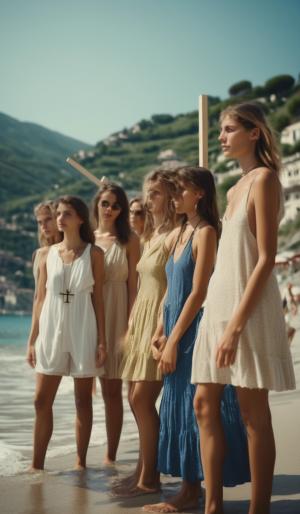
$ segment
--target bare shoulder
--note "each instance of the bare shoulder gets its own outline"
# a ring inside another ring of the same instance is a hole
[[[167,235],[164,243],[167,250],[169,252],[171,251],[179,236],[181,229],[181,227],[177,227],[170,232]]]
[[[139,248],[140,244],[140,240],[136,233],[132,231],[130,234],[130,236],[128,242],[126,246],[127,247],[127,251],[131,249],[134,249]]]
[[[92,262],[98,263],[96,262],[102,262],[104,257],[104,253],[102,249],[98,246],[94,245],[91,245],[91,251],[90,249]]]
[[[278,174],[274,171],[266,167],[261,167],[257,169],[254,181],[254,193],[264,192],[269,192],[269,193],[278,191],[281,189],[281,185]]]
[[[207,224],[203,226],[196,229],[194,235],[194,242],[198,247],[198,245],[202,245],[204,243],[212,242],[216,242],[217,240],[217,236],[215,228],[211,225],[207,223]]]
[[[39,256],[39,260],[40,264],[46,262],[51,246],[46,246],[38,249],[35,254],[35,258],[36,257],[38,253]],[[54,245],[52,246],[56,246],[58,245]]]

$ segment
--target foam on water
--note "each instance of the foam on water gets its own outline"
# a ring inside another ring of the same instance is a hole
[[[0,442],[0,476],[12,476],[25,471],[29,464],[29,460],[27,460],[21,452],[9,447],[6,443]]]

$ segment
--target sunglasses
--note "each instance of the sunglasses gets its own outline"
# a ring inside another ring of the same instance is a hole
[[[134,215],[135,216],[143,216],[144,213],[143,210],[138,210],[130,209],[130,214]]]
[[[100,202],[100,206],[105,209],[110,207],[113,211],[117,211],[122,209],[121,208],[120,204],[116,202],[117,203],[111,204],[107,200],[103,200]]]

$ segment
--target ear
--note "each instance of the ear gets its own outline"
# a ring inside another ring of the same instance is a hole
[[[198,201],[203,198],[205,194],[204,190],[197,190],[196,195],[197,201]]]
[[[260,129],[257,127],[256,127],[252,129],[250,135],[250,139],[254,141],[257,141],[259,139],[260,135]]]

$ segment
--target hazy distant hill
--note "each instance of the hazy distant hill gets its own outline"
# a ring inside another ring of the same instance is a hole
[[[82,149],[87,149],[89,145],[45,128],[36,124],[25,122],[21,122],[0,112],[0,213],[4,213],[8,207],[7,202],[37,194],[64,180],[64,176],[61,170],[64,164],[66,156]]]

